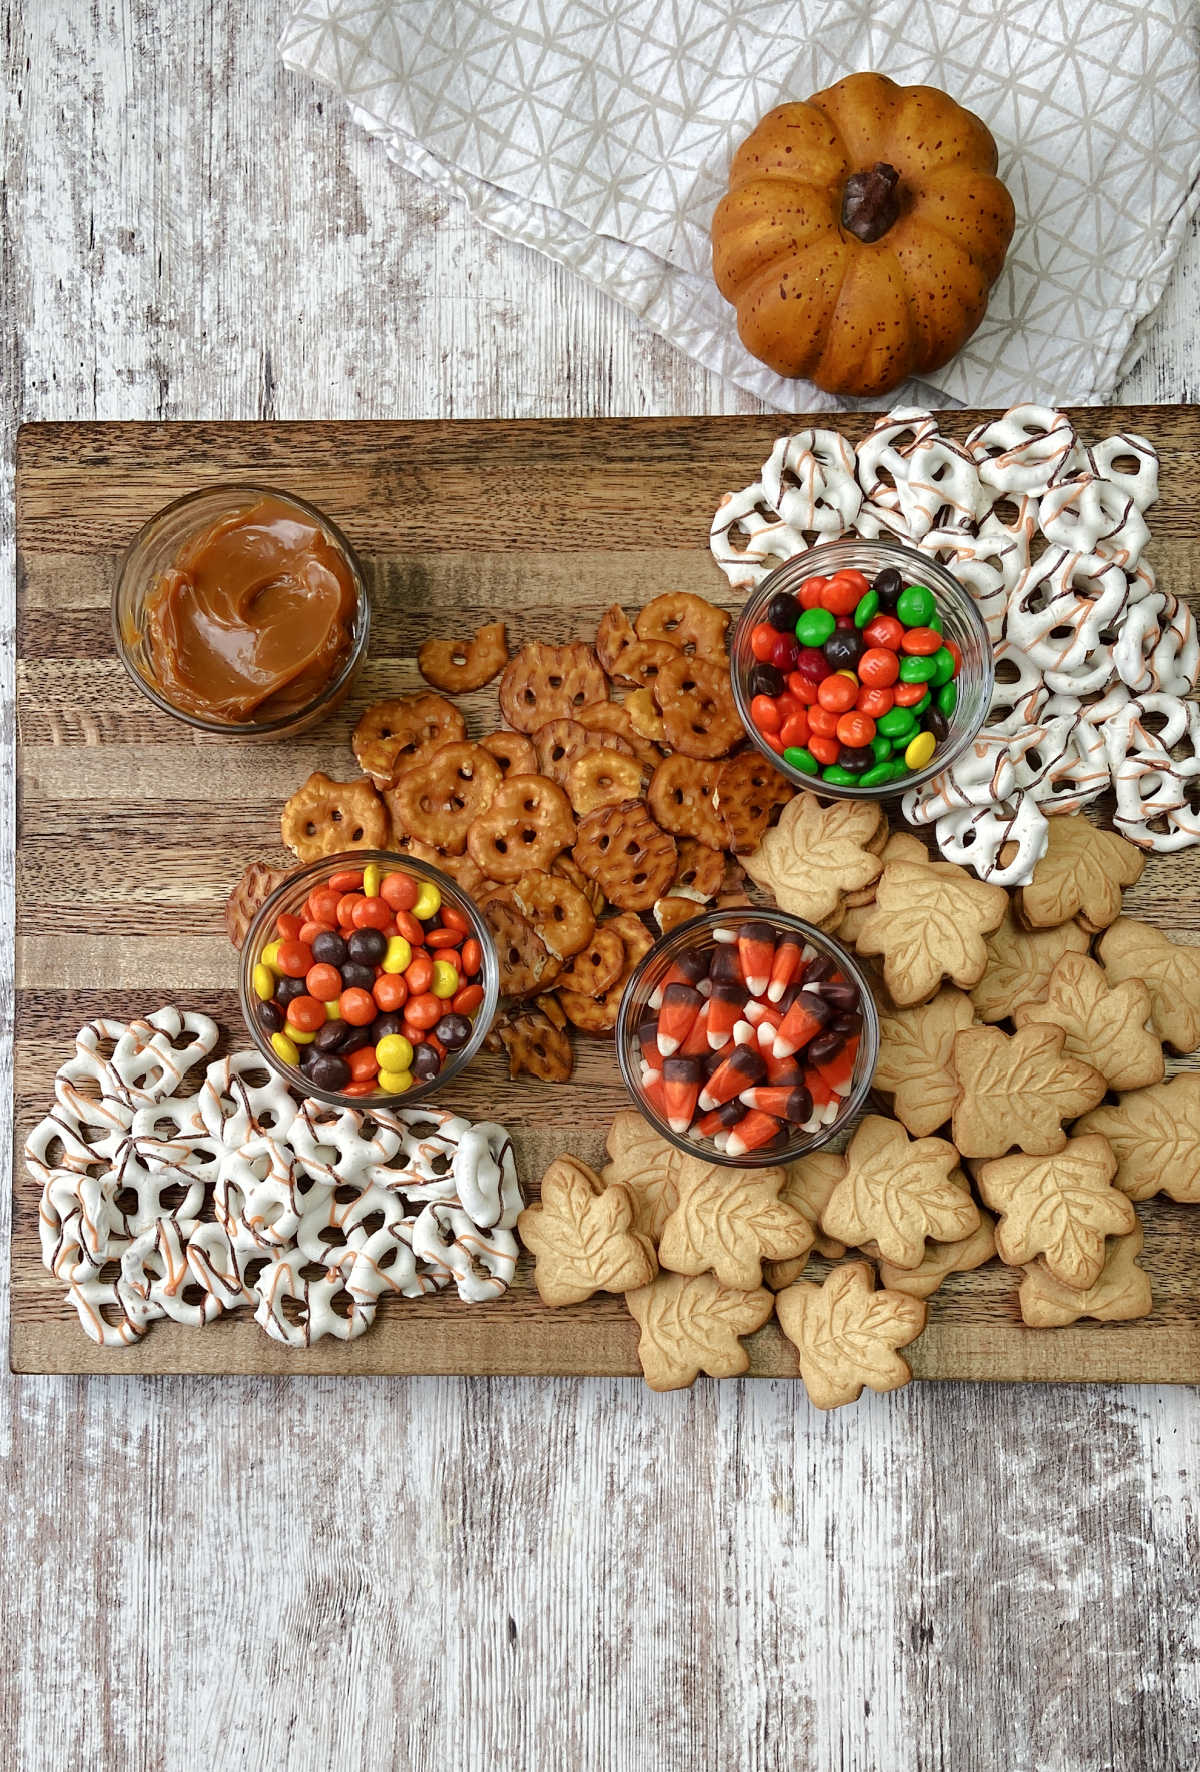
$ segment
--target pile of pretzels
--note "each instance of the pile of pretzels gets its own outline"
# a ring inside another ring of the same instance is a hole
[[[1142,557],[1149,538],[1145,514],[1158,494],[1158,456],[1147,439],[1123,432],[1086,445],[1065,413],[1033,404],[1017,406],[958,441],[942,435],[932,413],[902,408],[884,416],[857,446],[833,431],[810,429],[778,440],[755,485],[724,496],[711,528],[711,552],[735,589],[747,591],[788,558],[820,541],[848,535],[895,540],[936,557],[968,587],[995,648],[996,685],[987,723],[972,746],[936,779],[904,795],[904,813],[915,824],[932,824],[941,853],[996,884],[1025,885],[1047,846],[1047,815],[1076,811],[1113,787],[1116,829],[1142,849],[1166,852],[1200,843],[1200,708],[1188,699],[1200,671],[1200,643],[1190,609],[1157,581]]]
[[[353,1340],[368,1329],[385,1294],[419,1297],[454,1285],[468,1303],[498,1297],[512,1280],[518,1249],[513,1230],[522,1202],[511,1141],[505,1129],[428,1107],[373,1113],[296,1099],[253,1050],[211,1060],[219,1029],[209,1017],[168,1006],[129,1023],[99,1018],[78,1031],[74,1053],[55,1074],[55,1105],[25,1143],[25,1164],[42,1189],[39,1218],[43,1262],[62,1281],[88,1335],[101,1346],[128,1346],[163,1316],[193,1328],[247,1304],[270,1337],[291,1347],[307,1347],[322,1337]]]

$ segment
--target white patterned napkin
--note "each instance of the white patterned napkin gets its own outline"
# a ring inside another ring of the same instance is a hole
[[[739,344],[731,311],[711,280],[708,226],[736,145],[764,112],[863,68],[942,87],[986,120],[1000,146],[1000,170],[1017,204],[1017,232],[983,324],[961,353],[930,380],[941,395],[984,407],[1040,398],[1073,404],[1102,401],[1134,357],[1134,327],[1156,306],[1200,192],[1200,59],[1191,0],[787,0],[308,0],[297,5],[281,41],[287,66],[332,84],[399,163],[458,195],[486,226],[549,254],[609,292],[698,361],[785,411],[845,404],[761,366]]]

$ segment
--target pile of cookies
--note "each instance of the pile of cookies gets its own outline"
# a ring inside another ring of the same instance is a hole
[[[281,822],[283,841],[304,862],[345,848],[384,847],[413,855],[450,873],[479,905],[495,937],[505,1004],[492,1037],[506,1048],[511,1071],[565,1082],[574,1066],[569,1027],[597,1036],[612,1033],[624,984],[653,941],[644,915],[668,931],[709,903],[746,903],[738,857],[754,850],[792,788],[747,742],[732,694],[726,651],[727,613],[690,593],[663,593],[631,620],[617,604],[604,613],[593,643],[528,643],[510,657],[502,623],[488,624],[464,644],[434,639],[422,647],[417,664],[434,690],[466,694],[499,675],[498,702],[506,726],[473,742],[459,707],[433,691],[376,703],[358,721],[351,743],[365,778],[339,783],[318,772],[286,803]]]

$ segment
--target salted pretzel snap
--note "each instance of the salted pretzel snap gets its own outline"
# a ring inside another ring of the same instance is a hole
[[[629,800],[618,805],[601,807],[580,821],[577,840],[571,853],[581,869],[600,885],[609,901],[621,910],[635,912],[649,909],[673,881],[678,859],[675,841],[655,823],[643,803]]]
[[[657,746],[665,746],[669,743],[664,721],[653,694],[649,689],[642,688],[633,691],[626,696],[623,707],[635,732],[642,738]],[[654,767],[658,760],[657,755],[649,766]]]
[[[719,847],[727,847],[736,854],[749,854],[755,849],[769,825],[773,811],[790,800],[793,790],[784,776],[755,751],[748,751],[721,764],[717,778],[716,805],[723,828],[723,837]]]
[[[240,951],[257,911],[271,894],[287,877],[286,871],[272,868],[261,862],[255,860],[248,865],[230,893],[226,903],[224,915],[226,930],[232,945]]]
[[[716,659],[724,656],[725,635],[730,619],[729,614],[690,592],[669,592],[657,596],[639,612],[635,619],[635,630],[639,640],[665,642],[690,655]]]
[[[551,872],[565,879],[578,888],[587,900],[594,914],[598,916],[605,906],[604,894],[598,885],[582,872],[569,853],[564,852],[555,859],[551,866]]]
[[[563,876],[553,873],[531,871],[522,875],[510,890],[518,910],[532,925],[549,951],[559,960],[568,960],[586,946],[595,927],[596,918],[588,899],[580,889]]]
[[[653,769],[661,758],[658,749],[638,732],[626,707],[618,703],[606,701],[590,704],[579,710],[575,718],[592,733],[616,736],[629,746],[631,752],[647,769]]]
[[[679,648],[668,641],[638,639],[621,653],[614,675],[616,681],[635,687],[652,688],[664,666],[682,656]]]
[[[666,741],[674,749],[692,757],[709,759],[726,755],[744,734],[733,698],[728,666],[681,655],[661,668],[654,683],[653,700],[661,712]]]
[[[606,697],[606,680],[592,647],[580,641],[557,647],[541,642],[530,642],[512,657],[500,680],[498,694],[501,711],[508,723],[520,732],[530,733],[551,720],[573,716],[581,707]]]
[[[541,937],[519,909],[512,888],[505,888],[483,899],[480,909],[493,935],[499,966],[501,994],[510,997],[528,997],[550,986],[557,978],[562,968],[560,960],[550,953]]]
[[[676,753],[662,761],[654,772],[647,794],[648,809],[662,828],[677,836],[691,837],[714,849],[723,847],[725,839],[724,827],[716,809],[714,798],[720,774],[720,766]]]
[[[487,809],[503,778],[499,764],[489,751],[467,740],[442,746],[424,762],[404,771],[395,787],[383,796],[397,829],[443,852],[462,854],[466,846],[467,832],[474,818]]]
[[[284,805],[280,825],[282,841],[303,863],[353,848],[386,848],[391,828],[388,813],[375,789],[368,780],[337,782],[317,770]]]
[[[563,1026],[557,1026],[541,1005],[526,1008],[500,1024],[497,1032],[508,1058],[510,1080],[515,1080],[523,1071],[545,1082],[566,1082],[573,1072],[573,1054],[570,1037]]]
[[[537,771],[565,788],[569,767],[575,759],[596,745],[596,738],[579,722],[569,717],[551,721],[536,729],[531,738],[537,758]]]
[[[601,618],[596,631],[596,653],[603,670],[611,677],[618,675],[622,654],[637,641],[638,635],[622,607],[614,602]]]
[[[501,621],[482,625],[470,640],[429,639],[420,647],[417,661],[420,672],[435,688],[456,694],[471,692],[489,682],[505,665],[509,657],[505,634],[505,624]]]
[[[524,734],[500,730],[481,740],[481,746],[496,758],[504,777],[515,774],[532,774],[538,771],[537,756],[532,742]]]
[[[583,996],[599,997],[622,977],[625,967],[625,946],[620,934],[610,926],[595,928],[588,942],[561,975],[558,983],[562,988]]]
[[[605,990],[594,997],[582,995],[570,989],[560,988],[557,994],[563,1011],[571,1022],[582,1031],[600,1035],[611,1032],[615,1025],[626,983],[640,960],[653,944],[653,939],[636,915],[628,912],[609,920],[597,929],[597,934],[614,934],[620,940],[623,951],[623,960],[617,977]]]
[[[573,843],[577,831],[567,796],[557,784],[541,775],[511,776],[500,784],[487,811],[473,821],[466,836],[469,855],[487,877],[501,883],[512,882],[531,869],[547,869],[558,854]]]
[[[424,694],[379,701],[366,708],[351,736],[352,749],[361,769],[379,787],[392,786],[403,766],[420,761],[444,743],[462,740],[466,735],[465,721],[458,709],[438,695]]]
[[[677,841],[678,863],[671,890],[677,893],[689,894],[693,893],[706,900],[715,897],[722,888],[725,877],[725,856],[721,848],[714,848],[691,837],[683,837]]]
[[[396,852],[427,863],[450,875],[468,896],[476,898],[487,883],[482,871],[467,853],[457,855],[443,852],[402,832],[396,832],[393,837],[393,847]]]
[[[614,747],[624,744],[614,736],[607,740],[604,750],[590,749],[574,759],[567,772],[565,786],[577,817],[582,817],[599,807],[637,797],[641,792],[644,772],[642,765],[634,756],[626,754]],[[597,735],[591,735],[593,744]]]

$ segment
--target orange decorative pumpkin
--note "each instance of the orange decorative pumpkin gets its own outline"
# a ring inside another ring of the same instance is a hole
[[[728,190],[712,222],[714,274],[722,295],[736,307],[739,334],[747,349],[780,375],[808,378],[830,393],[864,396],[884,395],[909,376],[931,372],[948,361],[978,327],[1013,233],[1014,204],[996,175],[996,144],[983,122],[935,87],[903,87],[878,74],[860,72],[803,102],[785,104],[768,113],[735,153]]]

